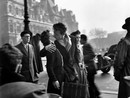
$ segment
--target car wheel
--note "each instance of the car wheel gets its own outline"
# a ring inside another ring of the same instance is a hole
[[[100,70],[104,73],[108,73],[110,71],[111,67],[107,67]]]

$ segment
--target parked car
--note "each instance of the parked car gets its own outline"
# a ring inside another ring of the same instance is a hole
[[[97,65],[97,70],[100,70],[104,73],[108,73],[110,71],[111,67],[112,66],[113,66],[116,52],[116,48],[117,44],[115,44],[111,46],[110,47],[106,53],[103,54],[105,55],[99,54],[97,54],[95,58],[95,61]]]

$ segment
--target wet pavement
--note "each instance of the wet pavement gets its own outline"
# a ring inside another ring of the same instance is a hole
[[[110,69],[112,70],[108,71],[110,72],[105,74],[100,71],[99,70],[95,76],[95,82],[97,85],[101,93],[101,97],[104,98],[117,98],[118,90],[118,88],[119,82],[114,79],[113,74],[113,68]]]
[[[102,93],[101,98],[117,98],[117,94],[110,94]]]
[[[112,71],[108,72],[110,73],[104,74],[100,71],[98,71],[95,77],[95,82],[99,89],[101,93],[101,98],[117,98],[118,89],[118,85],[119,83],[114,79],[113,74],[113,69],[110,70]],[[40,73],[39,76],[39,83],[42,84],[46,85],[47,87],[48,75],[47,77],[47,72],[43,71],[45,72]]]

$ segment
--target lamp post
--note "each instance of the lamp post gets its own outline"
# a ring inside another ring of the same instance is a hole
[[[24,0],[24,31],[29,32],[30,32],[30,33],[32,37],[32,32],[30,31],[29,26],[30,21],[29,21],[28,8],[27,0]]]

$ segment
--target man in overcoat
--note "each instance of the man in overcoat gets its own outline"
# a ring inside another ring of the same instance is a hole
[[[84,62],[86,66],[86,68],[88,72],[88,76],[87,77],[89,84],[89,88],[90,98],[100,98],[100,93],[94,81],[95,79],[96,70],[96,66],[94,60],[95,54],[93,50],[93,47],[89,44],[87,40],[87,36],[85,34],[81,34],[80,38],[81,37],[80,43],[84,46],[81,48],[83,48]]]
[[[118,94],[118,98],[126,98],[130,97],[130,81],[125,78],[125,77],[130,76],[130,17],[129,17],[125,20],[125,24],[122,27],[123,29],[127,31],[126,36],[120,40],[117,46],[116,55],[114,63],[114,76],[117,81],[119,81],[119,87]]]
[[[21,74],[25,77],[27,82],[32,82],[36,83],[38,81],[38,77],[37,73],[38,73],[36,62],[36,59],[35,58],[33,46],[30,44],[29,45],[31,34],[29,31],[23,31],[20,36],[21,36],[22,42],[15,46],[23,53],[22,64]]]

